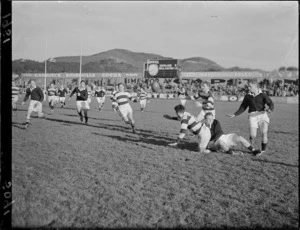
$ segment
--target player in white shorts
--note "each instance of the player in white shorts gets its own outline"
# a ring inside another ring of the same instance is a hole
[[[257,129],[260,128],[262,135],[261,151],[256,155],[259,156],[264,153],[265,153],[268,141],[268,128],[270,121],[267,113],[270,113],[274,111],[274,105],[272,101],[268,95],[262,92],[258,85],[257,79],[250,79],[248,83],[249,91],[250,91],[244,98],[242,103],[237,111],[233,114],[226,115],[232,118],[239,115],[245,111],[249,106],[249,115],[250,137],[250,141],[253,146],[257,133]]]
[[[145,106],[146,108],[147,99],[147,95],[146,91],[142,88],[141,88],[139,93],[138,96],[140,103],[140,107],[142,112],[144,112]]]
[[[119,111],[122,118],[126,124],[130,124],[132,128],[133,133],[136,133],[135,128],[135,126],[133,116],[133,111],[128,101],[129,98],[131,101],[132,95],[131,97],[130,93],[123,91],[125,90],[124,85],[123,83],[119,83],[118,86],[119,92],[118,92],[114,95],[114,99],[118,104]]]
[[[251,144],[244,138],[234,133],[226,134],[223,133],[220,123],[218,120],[214,119],[213,114],[209,112],[205,114],[204,121],[206,125],[210,128],[211,134],[211,138],[207,148],[213,151],[216,151],[221,150],[231,155],[239,155],[241,154],[232,150],[233,147],[239,145],[239,144],[251,151],[253,155],[257,154],[260,150],[255,150]]]
[[[42,103],[44,99],[44,94],[41,89],[37,86],[34,80],[30,80],[30,87],[26,89],[26,94],[22,103],[23,106],[28,99],[30,95],[31,98],[28,109],[26,120],[25,129],[28,127],[30,121],[30,117],[32,112],[37,112],[39,118],[44,118],[45,116],[43,112],[42,111]]]
[[[55,104],[58,102],[57,99],[57,89],[53,83],[51,83],[50,86],[47,91],[48,97],[48,101],[51,112],[53,112]]]
[[[121,115],[119,109],[118,104],[115,98],[115,94],[119,92],[118,86],[115,86],[114,91],[113,91],[111,96],[112,104],[112,108],[114,111],[115,112],[121,117],[123,116]]]
[[[19,98],[20,90],[20,88],[16,86],[15,82],[13,80],[12,83],[12,111],[14,116],[17,110],[17,108],[16,104]]]
[[[106,91],[105,93],[105,88],[101,86],[100,87],[99,85],[95,91],[96,101],[97,99],[99,111],[101,111],[102,108],[105,102],[105,97]]]
[[[85,118],[85,122],[87,125],[88,119],[88,110],[90,109],[89,104],[87,101],[88,97],[88,93],[86,87],[85,82],[83,79],[80,83],[80,86],[74,88],[74,89],[70,95],[70,99],[73,95],[74,94],[76,94],[76,105],[77,111],[80,117],[80,121],[83,121],[83,116],[82,111],[84,112]]]
[[[184,87],[180,87],[182,88],[178,89],[177,93],[178,95],[179,100],[180,98],[180,104],[184,106],[185,106],[186,102],[187,93]]]
[[[65,99],[68,92],[64,87],[65,86],[61,85],[59,91],[58,89],[59,102],[61,103],[61,107],[62,109],[65,104]]]

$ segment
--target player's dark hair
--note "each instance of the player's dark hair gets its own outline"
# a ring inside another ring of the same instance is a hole
[[[249,79],[248,83],[255,84],[257,85],[258,84],[258,80],[255,78],[253,79]]]
[[[85,80],[81,80],[80,83],[84,82],[85,84]]]
[[[207,112],[204,117],[206,120],[207,116],[213,116],[212,112]]]
[[[180,104],[180,105],[175,106],[174,109],[176,112],[181,112],[185,111],[185,107],[184,106]]]

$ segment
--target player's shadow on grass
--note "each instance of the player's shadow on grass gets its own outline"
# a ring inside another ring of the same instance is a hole
[[[47,117],[46,116],[45,120],[53,121],[55,122],[64,123],[64,125],[71,124],[81,125],[89,127],[99,128],[100,127],[95,125],[89,124],[85,124],[84,122],[78,121],[78,122],[63,120],[59,119],[55,119]],[[79,116],[78,117],[79,119]]]
[[[285,134],[294,135],[296,134],[291,132],[277,131],[270,131],[278,134]]]
[[[300,167],[297,165],[289,164],[281,162],[271,161],[260,159],[253,159],[253,161],[263,162],[266,163],[275,164],[282,165],[290,167]]]
[[[24,127],[25,123],[22,123],[12,122],[12,126],[20,129],[26,129]]]
[[[89,119],[101,120],[106,121],[111,121],[116,122],[116,120],[112,119],[102,118],[90,117],[89,115]],[[59,114],[62,115],[72,117],[79,117],[79,115],[73,114]]]

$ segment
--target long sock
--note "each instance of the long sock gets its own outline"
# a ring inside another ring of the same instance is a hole
[[[252,147],[254,144],[254,139],[250,136],[249,140],[250,138],[250,143]]]
[[[267,143],[262,143],[261,147],[262,145],[262,151],[266,151],[265,150],[267,146]]]
[[[85,119],[86,123],[88,120],[88,111],[86,109],[84,111]]]
[[[79,112],[77,111],[80,117],[82,116],[82,111]]]

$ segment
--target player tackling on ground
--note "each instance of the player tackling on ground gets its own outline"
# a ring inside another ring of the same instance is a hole
[[[123,91],[125,90],[124,85],[123,83],[119,83],[118,86],[119,92],[117,92],[114,96],[114,100],[117,102],[120,114],[122,118],[126,124],[130,124],[132,128],[133,133],[136,133],[135,126],[133,118],[133,111],[128,101],[128,99],[132,100],[132,95],[131,97],[130,93]]]
[[[179,135],[177,141],[174,143],[169,144],[169,146],[177,146],[179,142],[181,142],[185,135],[188,129],[196,136],[199,138],[198,149],[199,153],[208,153],[211,151],[207,149],[206,149],[208,144],[211,137],[211,134],[209,128],[203,123],[197,121],[194,116],[189,113],[185,111],[185,107],[181,104],[174,107],[175,111],[177,115],[181,122],[181,127]]]
[[[250,79],[248,85],[250,92],[245,96],[241,105],[239,109],[233,114],[226,115],[232,118],[241,114],[249,107],[249,114],[250,136],[250,142],[253,146],[257,133],[257,129],[260,128],[262,135],[262,139],[261,150],[257,154],[258,156],[265,153],[266,148],[268,140],[267,134],[268,132],[269,118],[267,112],[270,113],[274,111],[274,105],[272,101],[267,94],[263,93],[261,89],[258,86],[257,79]],[[265,108],[267,104],[268,108]]]
[[[32,112],[37,112],[39,118],[44,118],[45,116],[43,112],[42,111],[42,103],[44,99],[44,94],[41,89],[37,86],[36,87],[36,83],[34,80],[30,80],[30,87],[26,89],[26,94],[22,103],[23,106],[28,99],[30,95],[31,97],[31,98],[28,109],[26,120],[25,129],[28,128],[29,123],[30,121],[30,117]]]
[[[83,120],[82,110],[84,112],[85,120],[86,125],[88,121],[88,114],[89,104],[87,101],[88,97],[88,93],[85,85],[85,81],[83,80],[82,80],[79,87],[75,87],[71,94],[70,95],[70,99],[76,92],[76,105],[77,111],[80,117],[80,121],[84,121]]]
[[[231,148],[240,144],[244,147],[251,151],[252,154],[256,155],[259,151],[260,150],[255,150],[251,144],[244,138],[234,133],[226,134],[223,133],[221,126],[219,121],[213,118],[213,113],[209,112],[205,114],[204,121],[206,125],[210,128],[211,134],[211,138],[207,148],[213,151],[216,151],[221,150],[231,155],[241,155],[237,152],[234,152]]]

